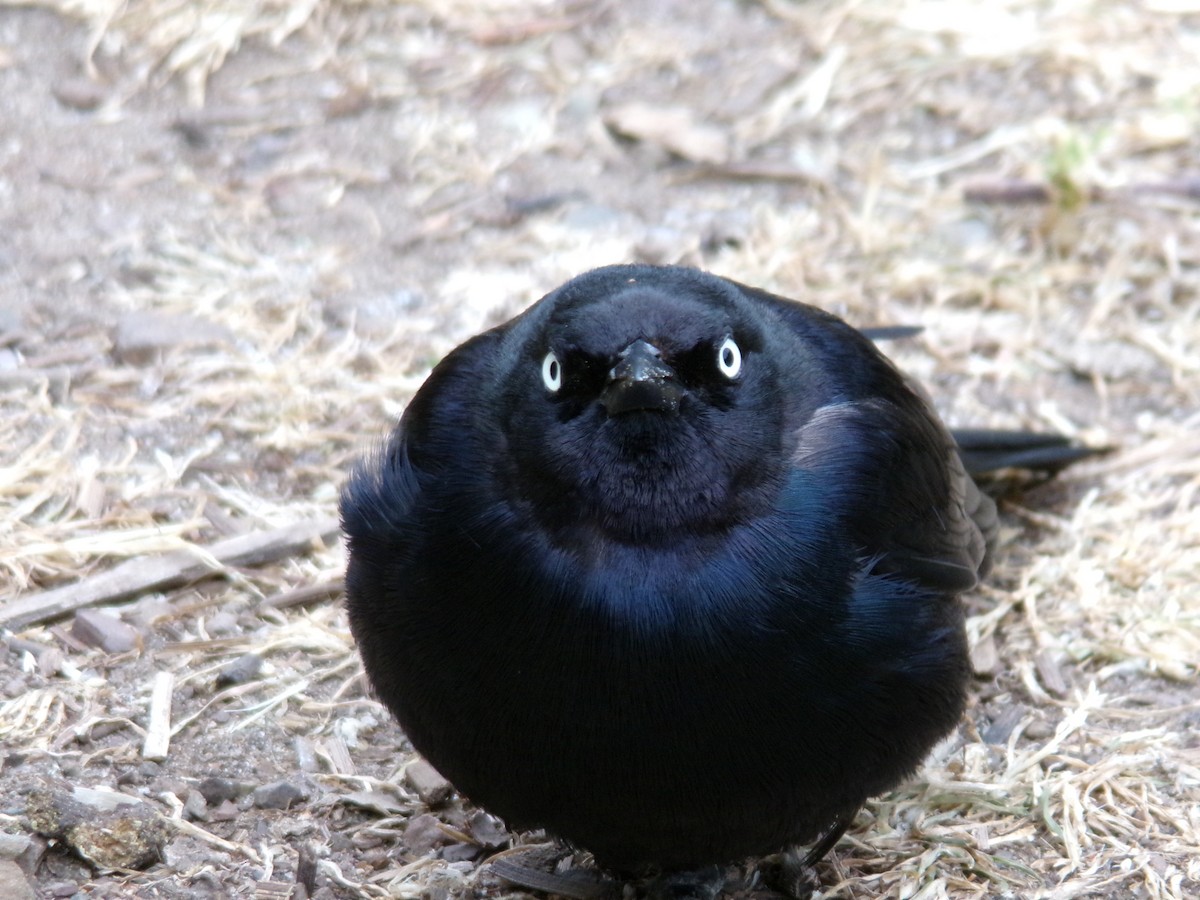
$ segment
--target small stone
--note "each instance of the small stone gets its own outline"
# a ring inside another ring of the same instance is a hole
[[[209,806],[213,806],[236,799],[243,792],[235,782],[229,779],[213,776],[204,779],[198,786],[198,791]]]
[[[1036,719],[1028,724],[1023,733],[1026,738],[1035,741],[1039,741],[1049,739],[1055,732],[1055,728],[1048,722],[1042,719]]]
[[[11,834],[4,832],[0,832],[0,859],[7,860],[15,860],[28,850],[32,845],[32,840],[28,835],[20,834]]]
[[[73,881],[55,881],[44,885],[43,890],[44,897],[51,898],[56,898],[69,897],[78,892],[79,885]]]
[[[104,102],[108,93],[103,86],[86,77],[72,77],[59,82],[53,89],[54,96],[64,106],[81,111],[92,111],[96,109]]]
[[[421,801],[430,806],[435,806],[445,801],[451,795],[452,787],[446,779],[423,758],[419,758],[405,769],[405,779],[408,784],[416,793]]]
[[[23,765],[27,760],[28,754],[18,751],[14,751],[6,754],[0,767],[0,771],[7,769],[13,769]]]
[[[27,837],[30,842],[28,846],[13,860],[31,880],[35,878],[48,847],[48,843],[46,839],[39,835],[34,834]]]
[[[304,788],[286,780],[282,780],[255,788],[253,792],[253,802],[256,807],[263,809],[287,809],[307,798],[307,793]]]
[[[189,790],[186,794],[183,810],[184,814],[189,820],[196,821],[207,821],[209,815],[206,801],[203,795],[197,790]]]
[[[28,684],[26,680],[23,676],[18,675],[6,680],[0,688],[0,691],[5,697],[14,698],[24,694],[28,691]]]
[[[108,790],[52,785],[34,789],[29,795],[26,814],[35,831],[46,836],[59,839],[86,860],[100,867],[141,869],[158,861],[166,834],[166,829],[159,814],[139,799]]]
[[[214,809],[210,810],[209,815],[209,821],[216,822],[231,821],[237,818],[240,813],[238,806],[231,800],[224,800]]]
[[[76,613],[71,632],[72,636],[86,645],[99,648],[109,653],[123,653],[139,648],[142,643],[141,636],[137,630],[110,614],[99,610],[84,609]]]
[[[423,813],[410,819],[404,828],[403,844],[412,855],[423,855],[434,848],[439,847],[449,842],[449,838],[443,830],[439,821],[433,814]]]
[[[255,678],[262,669],[264,660],[260,655],[248,653],[236,659],[222,668],[215,678],[215,685],[218,689],[248,682]]]
[[[38,896],[21,868],[12,859],[0,859],[0,896],[8,900],[38,900]]]
[[[1028,707],[1018,704],[1004,709],[995,719],[982,734],[982,738],[985,743],[992,745],[1003,745],[1007,742],[1012,732],[1028,712]]]
[[[448,862],[459,862],[472,859],[480,854],[480,848],[476,845],[467,843],[457,842],[449,844],[441,849],[438,854],[438,857]]]
[[[499,819],[479,809],[470,817],[469,828],[472,838],[481,845],[493,849],[505,846],[510,842],[510,836],[503,826]]]

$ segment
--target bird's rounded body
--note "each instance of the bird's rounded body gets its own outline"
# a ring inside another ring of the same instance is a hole
[[[958,596],[984,566],[985,540],[971,516],[978,499],[938,418],[868,340],[831,315],[692,270],[627,265],[598,270],[567,283],[517,318],[464,344],[435,369],[384,448],[361,465],[343,492],[342,509],[350,553],[347,582],[349,616],[371,683],[419,750],[466,796],[517,826],[544,827],[619,869],[691,867],[767,853],[845,825],[864,801],[905,779],[961,716],[969,670]]]

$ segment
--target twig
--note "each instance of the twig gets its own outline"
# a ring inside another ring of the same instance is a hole
[[[230,567],[262,565],[305,552],[317,541],[328,542],[338,531],[337,519],[330,517],[312,521],[304,521],[268,531],[242,535],[219,542],[207,548],[195,547],[166,554],[160,557],[131,559],[109,570],[75,583],[16,600],[0,608],[0,628],[16,630],[58,618],[85,607],[126,600],[152,590],[164,590],[222,573]]]
[[[1050,183],[1017,179],[996,179],[970,182],[963,189],[964,201],[995,205],[1043,204],[1052,203],[1060,192]],[[1113,202],[1162,197],[1200,202],[1200,176],[1174,179],[1158,182],[1136,182],[1122,187],[1107,189],[1100,186],[1079,186],[1079,193],[1086,202]]]
[[[283,609],[308,605],[341,594],[344,588],[344,581],[341,577],[281,592],[265,599],[261,605],[266,608],[277,609]]]
[[[176,830],[227,852],[239,854],[256,864],[262,864],[262,858],[247,844],[228,841],[182,818],[183,805],[172,792],[162,792],[158,798],[173,808],[171,816],[163,817],[163,821]]]

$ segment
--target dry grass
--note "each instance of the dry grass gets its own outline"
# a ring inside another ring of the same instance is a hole
[[[152,189],[208,210],[95,237],[95,265],[137,275],[100,280],[92,327],[27,334],[19,350],[30,379],[0,383],[0,591],[10,596],[87,575],[122,559],[330,511],[348,461],[396,415],[435,359],[465,337],[591,265],[633,259],[691,263],[838,311],[857,323],[924,323],[922,339],[894,349],[904,366],[926,382],[952,422],[1055,428],[1120,449],[1007,506],[1012,542],[988,588],[970,602],[976,651],[998,661],[979,684],[970,720],[911,784],[876,802],[821,872],[820,897],[1190,897],[1200,891],[1200,692],[1200,206],[1182,192],[1122,193],[1121,186],[1195,179],[1200,150],[1200,5],[1183,2],[927,2],[647,4],[643,15],[612,4],[261,2],[32,2],[0,5],[53,7],[89,30],[82,56],[122,85],[96,116],[135,129],[160,97],[218,111],[202,127],[236,150],[277,134],[299,134],[298,146],[260,165],[186,158]],[[362,845],[389,847],[397,860],[360,873],[327,859],[322,871],[349,896],[418,896],[433,883],[465,890],[475,870],[431,859],[402,865],[404,822],[421,806],[386,766],[357,771],[354,761],[387,718],[361,691],[350,639],[337,604],[274,611],[261,598],[339,572],[337,550],[211,586],[178,591],[149,627],[166,638],[143,653],[105,661],[76,650],[34,688],[0,700],[0,742],[87,766],[131,753],[118,739],[75,749],[81,735],[118,724],[139,742],[153,668],[173,670],[179,686],[210,684],[217,668],[251,649],[268,659],[267,677],[204,695],[176,710],[172,755],[203,731],[307,743],[328,796],[391,796],[391,816],[356,824]],[[114,357],[112,324],[122,312],[193,315],[226,330],[217,346],[171,348],[147,364]],[[602,121],[629,101],[683,109],[712,132],[675,134],[672,156],[652,142],[616,140]],[[1043,183],[1052,203],[967,205],[962,190],[978,178]],[[214,637],[205,630],[211,612],[228,608],[250,613],[257,628]],[[33,628],[23,637],[50,646],[55,635]]]

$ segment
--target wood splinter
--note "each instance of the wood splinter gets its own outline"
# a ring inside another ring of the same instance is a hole
[[[171,734],[171,710],[174,682],[174,675],[170,672],[160,671],[155,674],[150,701],[149,720],[142,752],[143,759],[160,762],[167,758]]]

